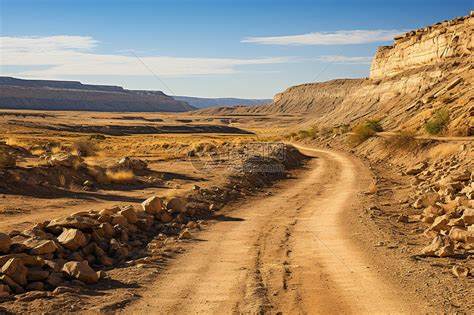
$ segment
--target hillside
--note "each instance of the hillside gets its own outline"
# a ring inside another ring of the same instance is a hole
[[[173,98],[180,101],[184,101],[193,106],[197,108],[202,108],[220,106],[236,106],[240,105],[245,106],[251,106],[265,104],[269,103],[273,100],[269,99],[252,99],[230,98],[206,98],[183,96],[173,96]]]
[[[358,79],[341,79],[318,83],[309,83],[291,87],[275,96],[271,104],[249,108],[241,107],[233,109],[210,109],[202,112],[208,114],[297,114],[303,116],[307,126],[332,127],[342,125],[354,125],[360,120],[370,118],[379,118],[386,129],[408,129],[420,132],[425,121],[441,108],[448,110],[450,115],[449,133],[453,135],[472,135],[474,126],[473,86],[474,76],[472,59],[474,47],[474,14],[470,15],[439,23],[395,37],[394,45],[379,47],[372,62],[370,77]]]
[[[114,112],[183,112],[195,109],[194,107],[183,101],[178,101],[160,91],[127,90],[118,86],[92,85],[84,84],[74,81],[30,80],[25,80],[8,77],[0,77],[0,108],[7,109],[65,110],[103,111]]]

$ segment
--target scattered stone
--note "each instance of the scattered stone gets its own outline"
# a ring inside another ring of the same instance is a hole
[[[185,229],[180,233],[179,238],[180,239],[192,239],[192,235],[188,229],[187,228]]]
[[[70,216],[62,219],[53,220],[47,225],[46,229],[63,228],[72,228],[81,230],[90,229],[99,226],[100,223],[96,220],[92,218],[85,216]]]
[[[451,270],[453,274],[454,275],[459,278],[463,278],[468,276],[470,271],[467,267],[460,266],[458,265],[454,265]]]
[[[55,242],[50,240],[30,240],[30,242],[25,242],[25,246],[26,245],[33,248],[30,251],[31,254],[36,255],[40,255],[51,254],[57,251],[58,248]]]
[[[183,198],[177,197],[172,197],[167,203],[167,209],[172,211],[175,212],[179,212],[184,213],[186,210],[186,202]]]
[[[18,297],[17,298],[18,301],[25,302],[30,302],[39,299],[48,297],[48,293],[43,291],[30,291],[32,292],[28,292]]]
[[[49,277],[50,273],[49,272],[38,267],[33,267],[35,268],[29,268],[28,270],[27,277],[28,281],[33,282],[37,281],[41,281],[45,280]]]
[[[131,207],[127,207],[119,212],[117,213],[119,214],[126,218],[126,219],[128,222],[129,223],[134,224],[138,221],[138,217],[137,214],[133,208],[133,207],[129,206]]]
[[[2,273],[8,276],[14,281],[20,285],[23,286],[27,284],[27,276],[28,270],[24,265],[23,261],[21,259],[17,258],[13,258],[9,260],[8,260],[6,264],[1,268]]]
[[[151,214],[157,214],[161,212],[164,209],[162,200],[158,197],[154,196],[147,199],[142,203],[142,207],[145,212]]]
[[[432,240],[431,244],[422,249],[422,250],[421,254],[427,256],[432,256],[445,257],[452,256],[454,253],[454,247],[453,243],[449,237],[444,235],[438,235]]]
[[[422,172],[428,165],[426,162],[422,162],[422,163],[417,164],[411,168],[406,171],[406,174],[409,175],[416,175]]]
[[[80,230],[76,229],[65,229],[57,238],[60,244],[66,248],[72,251],[74,251],[80,248],[85,246],[87,244],[87,240],[85,236]]]
[[[59,286],[52,292],[53,297],[54,296],[56,296],[67,293],[72,293],[76,294],[79,293],[80,289],[71,287]]]
[[[96,272],[90,267],[88,263],[84,261],[80,262],[76,261],[71,261],[64,264],[62,271],[71,277],[75,278],[88,284],[93,284],[98,282],[98,276]]]
[[[10,236],[6,234],[0,232],[0,253],[8,253],[9,250],[12,243],[11,240]]]
[[[44,290],[44,283],[39,281],[35,281],[37,282],[32,282],[27,285],[26,288],[27,291],[40,291]]]
[[[9,296],[11,292],[9,286],[5,284],[0,284],[0,298],[4,297]]]

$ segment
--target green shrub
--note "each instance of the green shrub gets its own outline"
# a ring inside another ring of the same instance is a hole
[[[445,130],[450,120],[450,115],[448,110],[444,108],[438,110],[434,112],[433,116],[425,123],[424,127],[427,132],[432,135],[436,135],[439,134]]]

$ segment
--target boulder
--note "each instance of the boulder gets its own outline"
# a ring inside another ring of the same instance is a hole
[[[192,235],[188,229],[187,228],[183,230],[179,235],[179,239],[192,239]]]
[[[39,281],[35,281],[37,282],[32,282],[27,285],[26,288],[29,291],[40,291],[44,290],[44,283]]]
[[[169,213],[165,211],[160,214],[160,221],[164,223],[168,223],[172,221],[173,220],[173,216]]]
[[[175,212],[179,212],[184,213],[186,210],[186,201],[182,198],[176,197],[172,197],[167,203],[167,209],[172,211]]]
[[[5,284],[0,284],[0,298],[4,297],[9,296],[11,292],[9,286]]]
[[[31,282],[40,281],[46,280],[49,276],[50,274],[50,272],[37,267],[33,267],[35,268],[29,268],[28,271],[27,276],[27,280]]]
[[[459,278],[463,278],[468,276],[470,271],[469,268],[463,266],[455,265],[454,267],[453,265],[451,272],[452,270],[453,275],[454,275]]]
[[[123,215],[119,214],[116,214],[112,216],[112,225],[115,225],[124,226],[124,227],[128,225],[128,221]]]
[[[470,208],[465,208],[463,212],[461,219],[462,218],[466,225],[470,225],[474,224],[474,209]]]
[[[24,243],[29,249],[30,247],[30,253],[34,255],[40,255],[51,254],[57,251],[58,247],[54,241],[50,240],[44,240],[30,239],[24,242]]]
[[[62,273],[56,272],[52,272],[46,280],[46,283],[52,286],[53,287],[57,287],[64,283],[64,279],[63,278]]]
[[[13,258],[15,258],[20,259],[23,263],[24,265],[29,266],[43,266],[44,264],[44,260],[40,257],[29,255],[25,253],[14,253],[16,254],[11,254],[0,256],[0,266],[2,266],[8,261]]]
[[[433,192],[431,193],[427,193],[418,198],[413,205],[415,209],[420,209],[425,207],[434,206],[439,199],[440,197],[438,193]]]
[[[408,175],[416,175],[422,172],[428,165],[426,162],[422,162],[422,163],[417,164],[413,166],[405,172]]]
[[[144,211],[149,214],[155,214],[159,213],[164,209],[162,200],[158,197],[154,196],[147,199],[141,204]]]
[[[133,207],[129,206],[120,211],[119,214],[123,216],[127,219],[128,223],[134,224],[138,221],[138,217],[136,212]]]
[[[449,237],[444,235],[438,235],[432,240],[431,244],[422,249],[421,254],[427,256],[432,256],[445,257],[452,256],[454,253],[454,247],[453,243]]]
[[[436,217],[433,223],[430,227],[429,230],[432,231],[440,232],[442,230],[448,230],[449,217],[446,215],[441,215],[443,216]]]
[[[9,250],[12,243],[11,240],[10,236],[6,234],[0,232],[0,253],[8,253]]]
[[[3,274],[4,275],[0,275],[0,282],[5,284],[8,285],[11,290],[17,294],[20,294],[25,292],[24,288],[7,275]]]
[[[23,286],[27,284],[27,280],[28,268],[26,268],[22,260],[18,258],[13,258],[9,260],[3,266],[1,270],[1,272],[9,277],[14,281],[21,286]]]
[[[70,216],[65,218],[54,220],[51,221],[47,226],[48,229],[61,228],[72,228],[82,230],[91,229],[100,225],[98,221],[92,218],[85,216]]]
[[[465,229],[457,227],[452,227],[449,233],[449,237],[454,240],[457,241],[463,242],[469,244],[474,244],[474,233],[473,231],[469,231]]]
[[[86,261],[79,262],[77,261],[71,261],[64,264],[62,271],[71,277],[81,281],[87,284],[92,284],[97,283],[99,279],[97,274],[89,265]]]
[[[102,232],[106,238],[111,238],[114,236],[115,232],[112,225],[106,221],[99,226],[99,228]]]
[[[87,240],[85,236],[80,230],[74,229],[65,229],[57,238],[59,243],[66,248],[72,251],[74,251],[80,248],[85,246],[87,244]]]

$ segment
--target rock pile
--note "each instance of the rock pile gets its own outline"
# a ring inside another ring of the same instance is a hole
[[[426,162],[416,165],[404,173],[414,176],[414,182],[417,186],[419,193],[412,206],[421,212],[413,217],[428,225],[423,234],[432,240],[430,244],[423,249],[421,254],[426,256],[443,257],[457,256],[464,257],[474,251],[474,173],[468,168],[462,169],[456,161],[446,161],[436,163],[430,166]]]
[[[140,209],[129,206],[75,213],[67,217],[44,222],[22,232],[14,230],[8,234],[0,233],[0,297],[32,291],[45,290],[51,291],[58,287],[73,283],[93,284],[99,281],[102,274],[96,271],[117,266],[128,260],[141,256],[146,245],[152,238],[160,233],[179,236],[183,239],[192,238],[186,224],[192,222],[189,213],[196,214],[196,208],[188,208],[186,199],[175,197],[166,202],[154,195],[143,202]],[[199,214],[210,213],[209,205],[204,205]]]

